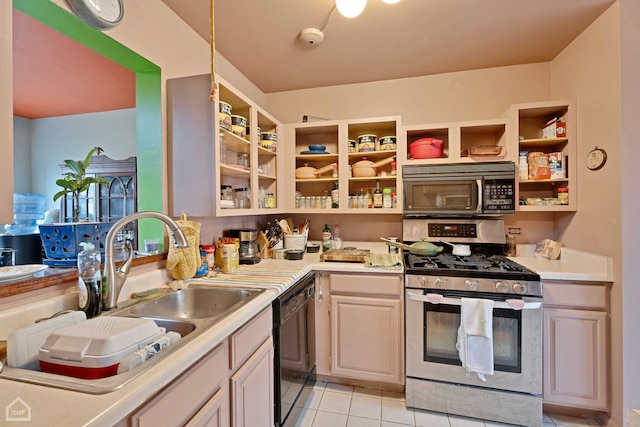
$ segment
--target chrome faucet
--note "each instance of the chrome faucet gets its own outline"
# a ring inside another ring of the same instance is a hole
[[[153,211],[141,211],[129,215],[119,220],[112,226],[107,235],[105,243],[105,248],[104,271],[102,279],[103,288],[103,310],[106,311],[117,308],[117,300],[128,275],[133,258],[133,250],[129,247],[129,257],[121,266],[116,269],[114,258],[114,244],[115,238],[120,228],[132,221],[144,218],[154,218],[163,221],[174,235],[176,246],[178,248],[188,247],[187,239],[177,223],[171,218],[164,213]]]

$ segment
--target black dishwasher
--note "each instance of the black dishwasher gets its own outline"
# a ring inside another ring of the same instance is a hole
[[[294,426],[302,410],[302,404],[310,393],[315,383],[315,313],[314,306],[315,286],[314,273],[309,273],[290,288],[273,301],[273,313],[274,361],[274,407],[275,426]]]

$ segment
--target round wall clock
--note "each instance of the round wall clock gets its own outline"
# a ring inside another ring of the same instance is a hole
[[[111,28],[117,26],[121,21],[124,15],[124,9],[123,0],[66,0],[73,11],[77,16],[90,25],[101,30]]]
[[[597,170],[603,167],[606,162],[607,158],[607,154],[605,150],[600,148],[596,147],[589,152],[586,158],[586,166],[591,170]]]

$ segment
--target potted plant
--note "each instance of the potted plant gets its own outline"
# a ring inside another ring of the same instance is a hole
[[[68,159],[63,161],[70,170],[65,174],[64,178],[56,180],[56,184],[63,189],[54,195],[53,200],[55,202],[60,198],[68,194],[72,194],[74,199],[74,209],[73,216],[74,222],[79,222],[80,206],[80,196],[83,192],[87,191],[90,185],[97,183],[107,185],[109,184],[104,178],[98,177],[87,176],[87,168],[89,167],[91,158],[96,151],[99,155],[103,150],[99,147],[91,149],[84,160],[74,160]]]
[[[39,226],[41,238],[47,259],[51,265],[65,265],[62,260],[68,260],[73,264],[77,254],[80,250],[79,245],[83,242],[90,242],[102,252],[104,251],[104,241],[112,223],[88,222],[79,222],[80,208],[80,200],[81,194],[87,191],[92,184],[102,184],[109,185],[108,181],[100,177],[87,176],[87,171],[94,153],[100,154],[103,150],[99,147],[91,149],[84,160],[63,160],[70,171],[66,173],[63,178],[56,180],[56,184],[63,188],[53,196],[54,202],[68,194],[73,195],[74,204],[73,223],[43,224]]]

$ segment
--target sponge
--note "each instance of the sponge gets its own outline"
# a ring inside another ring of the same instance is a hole
[[[154,288],[155,289],[151,289],[144,291],[138,292],[131,294],[132,298],[140,300],[147,300],[155,298],[164,295],[167,291],[166,289]]]

